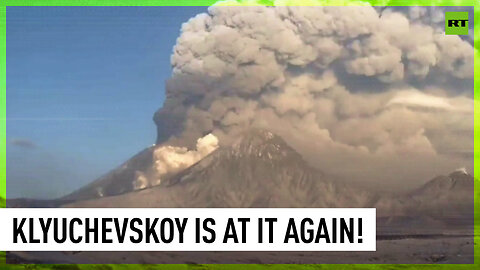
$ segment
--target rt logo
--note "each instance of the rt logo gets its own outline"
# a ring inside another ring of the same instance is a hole
[[[445,12],[445,34],[448,35],[468,35],[469,30],[468,25],[468,12]]]

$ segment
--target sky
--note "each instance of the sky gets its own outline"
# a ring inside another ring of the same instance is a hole
[[[64,194],[92,181],[116,167],[141,150],[155,142],[156,128],[152,120],[153,114],[164,101],[164,82],[171,74],[170,56],[180,31],[181,24],[197,14],[206,11],[205,7],[7,7],[7,197],[24,197],[53,198]]]

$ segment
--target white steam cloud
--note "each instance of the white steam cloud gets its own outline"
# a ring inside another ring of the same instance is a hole
[[[320,169],[353,180],[382,182],[400,186],[466,165],[470,171],[473,165],[473,47],[471,41],[457,36],[447,36],[443,33],[442,8],[376,8],[368,6],[348,7],[237,7],[216,6],[184,23],[171,59],[173,74],[166,87],[167,95],[164,107],[155,114],[159,135],[158,142],[193,147],[195,139],[209,132],[215,134],[222,144],[228,144],[237,134],[251,127],[264,128],[280,135],[309,161]],[[160,147],[155,153],[159,174],[187,166],[218,145],[216,138],[209,148],[204,149],[197,144],[197,150],[193,151],[173,146]]]
[[[136,180],[133,184],[133,188],[136,190],[160,184],[160,183],[165,175],[172,174],[180,171],[191,166],[218,148],[218,139],[214,134],[209,134],[198,139],[196,144],[196,148],[192,150],[189,150],[185,147],[179,147],[167,145],[160,146],[153,151],[154,166],[154,170],[153,182],[141,172],[137,172]]]
[[[164,175],[168,173],[172,173],[183,169],[188,167],[197,162],[204,157],[209,154],[213,151],[218,147],[218,139],[213,134],[209,134],[204,137],[197,139],[196,149],[192,150],[189,150],[185,147],[165,146],[161,146],[154,151],[155,166],[157,171],[158,175]]]

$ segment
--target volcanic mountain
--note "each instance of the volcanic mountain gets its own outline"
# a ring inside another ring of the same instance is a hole
[[[451,218],[466,217],[473,217],[474,205],[474,178],[464,170],[457,170],[448,175],[437,176],[420,187],[406,194],[398,195],[382,196],[374,206],[379,210],[380,215],[392,215],[393,212],[398,216],[416,216],[426,215],[434,217],[447,217]]]
[[[176,175],[164,181],[158,186],[117,196],[100,198],[95,200],[83,201],[68,205],[78,207],[365,207],[372,204],[375,197],[372,193],[349,184],[334,180],[312,167],[293,149],[280,137],[268,131],[255,129],[247,132],[231,145],[219,148],[195,164]]]
[[[474,178],[464,170],[458,170],[446,176],[437,176],[419,188],[405,194],[398,195],[392,194],[383,196],[373,205],[377,210],[377,232],[386,232],[389,234],[403,234],[407,233],[426,234],[444,234],[447,232],[459,232],[468,234],[473,233],[474,217]]]

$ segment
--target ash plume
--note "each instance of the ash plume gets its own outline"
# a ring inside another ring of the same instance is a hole
[[[210,132],[218,137],[220,145],[230,144],[237,135],[249,128],[263,128],[280,135],[314,166],[353,181],[383,182],[386,186],[405,187],[421,179],[467,165],[468,171],[473,169],[473,67],[474,51],[471,40],[444,34],[441,17],[437,10],[417,7],[399,9],[364,6],[349,7],[239,6],[221,6],[231,2],[222,2],[184,23],[171,57],[172,75],[166,84],[167,98],[164,105],[153,117],[158,127],[158,145],[166,145],[162,151],[176,151],[178,145],[183,153],[189,153],[187,148],[193,148],[197,139]],[[158,154],[157,161],[166,156]]]

